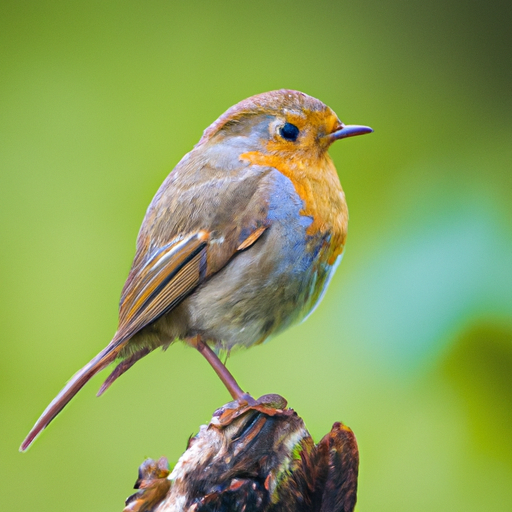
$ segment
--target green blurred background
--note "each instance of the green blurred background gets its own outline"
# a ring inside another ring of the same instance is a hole
[[[252,94],[283,87],[303,90],[330,105],[344,122],[371,125],[375,134],[337,143],[331,150],[347,195],[351,216],[346,256],[322,305],[309,320],[264,346],[233,355],[228,364],[243,386],[255,395],[274,392],[284,395],[305,421],[317,440],[339,419],[354,428],[361,453],[358,511],[511,511],[512,505],[512,163],[510,2],[458,1],[325,2],[283,1],[236,2],[102,1],[0,2],[0,222],[1,244],[0,475],[3,511],[121,511],[143,458],[165,455],[174,463],[185,448],[187,439],[229,396],[202,357],[179,344],[143,359],[100,399],[94,397],[105,373],[88,385],[24,456],[17,448],[34,421],[70,376],[107,344],[117,325],[117,302],[134,253],[135,238],[147,205],[164,177],[199,138],[203,130],[231,105]]]

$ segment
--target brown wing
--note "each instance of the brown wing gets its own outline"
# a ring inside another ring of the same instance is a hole
[[[112,343],[121,343],[173,308],[210,276],[220,270],[240,251],[246,250],[261,237],[269,225],[267,196],[273,184],[272,170],[265,169],[225,172],[215,179],[214,171],[203,167],[201,173],[179,175],[180,165],[162,185],[149,208],[138,237],[136,257],[121,296],[119,327]],[[198,163],[189,160],[185,164],[199,167]],[[175,175],[180,178],[173,181]]]
[[[115,338],[126,339],[130,337],[179,303],[187,295],[206,277],[206,257],[209,235],[206,231],[201,231],[180,238],[155,251],[144,265],[132,270],[127,285],[123,291],[120,304],[119,327]]]
[[[210,248],[210,234],[204,231],[192,234],[170,243],[155,252],[145,264],[133,270],[121,297],[119,329],[112,343],[118,343],[128,339],[149,324],[174,307],[208,277],[227,263],[236,253],[250,247],[266,231],[266,226],[260,226],[249,232],[243,231],[241,240],[230,249],[222,251],[224,263],[219,266],[218,242],[215,243],[215,248]],[[216,259],[215,264],[211,264],[212,257]]]

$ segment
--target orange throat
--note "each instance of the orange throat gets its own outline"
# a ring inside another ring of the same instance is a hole
[[[348,226],[348,210],[343,190],[333,163],[329,155],[325,151],[318,155],[305,155],[303,151],[283,154],[274,152],[264,153],[257,151],[252,151],[240,155],[240,159],[250,162],[251,164],[275,168],[285,176],[290,179],[298,195],[303,201],[304,207],[300,213],[313,219],[313,221],[306,231],[310,235],[326,234],[331,233],[329,248],[328,263],[333,264],[339,255],[343,252]]]

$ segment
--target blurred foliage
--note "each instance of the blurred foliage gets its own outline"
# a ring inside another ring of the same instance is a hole
[[[108,342],[117,322],[117,302],[133,256],[136,234],[148,203],[164,177],[222,111],[249,95],[282,87],[300,89],[329,104],[345,122],[371,125],[375,134],[338,143],[331,150],[348,198],[351,220],[346,256],[323,303],[309,320],[262,347],[233,355],[228,364],[243,386],[255,395],[274,392],[284,395],[305,420],[316,440],[339,419],[354,429],[362,452],[358,510],[390,511],[475,510],[509,511],[512,507],[511,353],[512,349],[512,127],[510,3],[454,0],[370,2],[192,2],[2,1],[0,5],[0,230],[1,240],[0,475],[4,490],[3,508],[18,510],[120,510],[144,457],[178,459],[187,439],[229,397],[200,356],[179,344],[140,362],[100,399],[94,397],[102,375],[82,391],[25,456],[16,450],[34,421],[64,382]]]
[[[510,467],[512,463],[512,437],[510,433],[512,422],[512,330],[491,324],[475,325],[462,334],[450,349],[442,364],[445,378],[451,383],[468,418],[469,431],[473,437],[474,445],[477,450],[488,453]],[[500,442],[496,443],[497,438]]]

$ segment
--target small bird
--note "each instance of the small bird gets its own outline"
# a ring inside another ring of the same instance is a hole
[[[231,107],[204,131],[202,138],[165,179],[148,208],[137,238],[135,257],[120,298],[118,329],[109,345],[73,376],[40,417],[21,445],[20,451],[25,451],[39,434],[94,375],[116,360],[121,360],[99,390],[99,396],[122,374],[140,359],[158,347],[166,348],[177,339],[195,348],[207,359],[234,399],[243,405],[253,405],[257,402],[242,390],[218,356],[219,352],[259,344],[309,315],[321,300],[343,253],[347,232],[348,212],[344,193],[328,150],[335,140],[373,132],[369,127],[343,124],[332,110],[322,102],[301,92],[283,89],[253,96]]]

